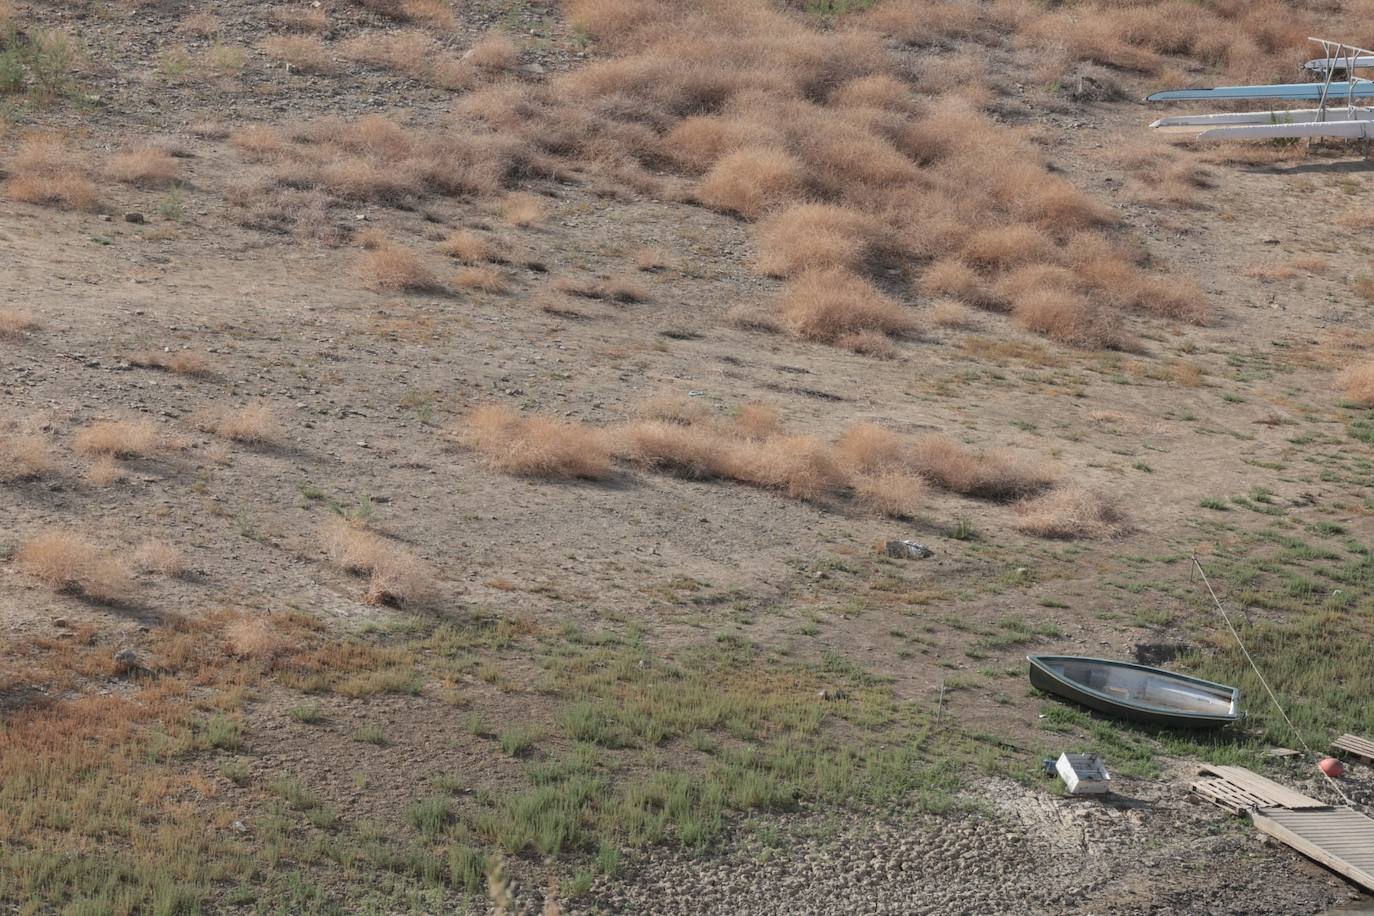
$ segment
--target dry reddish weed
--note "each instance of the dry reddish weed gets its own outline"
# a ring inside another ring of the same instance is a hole
[[[380,242],[364,252],[359,262],[359,272],[367,286],[379,290],[420,291],[436,291],[444,287],[419,255],[399,245],[389,242]]]
[[[363,599],[365,603],[373,605],[387,604],[412,606],[423,603],[433,592],[434,573],[423,562],[395,543],[354,525],[337,516],[322,525],[319,534],[321,543],[330,560],[350,572],[369,576],[369,585]]]
[[[141,572],[153,573],[170,578],[176,578],[186,574],[189,566],[183,553],[179,548],[166,542],[149,538],[138,545],[133,554],[134,567]]]
[[[1044,538],[1069,539],[1115,538],[1130,532],[1134,527],[1112,497],[1080,488],[1067,488],[1056,490],[1017,505],[1017,530]]]
[[[107,456],[113,458],[145,457],[156,453],[161,447],[159,431],[151,420],[131,421],[98,421],[78,430],[73,440],[73,449],[80,454],[90,456]]]
[[[0,187],[0,193],[14,201],[86,210],[94,209],[97,203],[97,191],[87,176],[88,170],[83,156],[66,147],[60,138],[48,134],[27,138],[9,165],[9,176]]]
[[[790,281],[783,289],[780,300],[781,311],[785,319],[798,334],[812,340],[832,343],[844,336],[869,331],[892,335],[911,333],[915,327],[914,321],[897,302],[882,293],[862,278],[846,271],[833,268],[807,271]]]
[[[119,153],[112,157],[106,167],[106,175],[114,180],[143,187],[156,188],[166,187],[176,181],[180,170],[177,161],[167,150],[160,147],[145,146]]]
[[[26,309],[12,308],[0,308],[0,339],[19,337],[23,333],[37,327],[37,322],[32,313]]]
[[[132,591],[132,580],[115,556],[95,546],[78,535],[63,531],[53,530],[37,535],[24,543],[16,555],[16,563],[22,571],[55,591],[73,593],[97,602],[114,604],[126,601]]]
[[[525,417],[510,409],[495,404],[473,410],[457,433],[458,440],[475,450],[490,469],[503,473],[544,478],[575,478],[602,479],[611,473],[610,452],[598,431],[545,416]]]

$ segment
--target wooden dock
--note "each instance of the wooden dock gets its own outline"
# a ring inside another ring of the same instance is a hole
[[[1200,778],[1189,786],[1192,793],[1237,815],[1257,809],[1282,809],[1302,810],[1324,808],[1327,803],[1306,796],[1242,767],[1230,766],[1204,766],[1199,769]]]
[[[1332,743],[1332,749],[1343,751],[1368,763],[1374,763],[1374,743],[1367,739],[1351,734],[1345,734]]]
[[[1282,808],[1267,808],[1252,812],[1251,816],[1256,828],[1374,893],[1374,820],[1349,808],[1334,808],[1293,810]]]

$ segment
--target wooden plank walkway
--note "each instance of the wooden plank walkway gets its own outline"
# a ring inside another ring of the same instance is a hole
[[[1374,893],[1374,820],[1349,808],[1338,807],[1321,810],[1291,810],[1280,808],[1266,808],[1251,813],[1252,820],[1258,829]]]
[[[1352,734],[1344,734],[1331,744],[1334,749],[1344,751],[1367,762],[1374,763],[1374,742]]]
[[[1190,787],[1194,793],[1237,814],[1256,808],[1314,809],[1327,807],[1326,803],[1294,791],[1242,767],[1209,765],[1199,768],[1200,779]]]

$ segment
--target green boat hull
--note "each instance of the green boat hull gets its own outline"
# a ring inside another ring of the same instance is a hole
[[[1030,681],[1036,688],[1108,715],[1158,727],[1202,729],[1223,727],[1243,719],[1238,689],[1162,669],[1111,660],[1069,656],[1028,656]]]

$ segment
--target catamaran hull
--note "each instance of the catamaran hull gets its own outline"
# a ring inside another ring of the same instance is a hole
[[[1109,715],[1159,727],[1199,729],[1216,728],[1231,724],[1244,718],[1240,710],[1239,691],[1234,688],[1155,668],[1116,661],[1068,656],[1028,656],[1029,675],[1032,685],[1039,689]],[[1085,666],[1106,671],[1121,671],[1129,675],[1154,679],[1172,684],[1180,691],[1211,695],[1219,708],[1211,712],[1198,712],[1168,709],[1142,702],[1108,696],[1064,675],[1062,667],[1056,672],[1055,665]]]
[[[1333,102],[1348,98],[1374,98],[1374,81],[1358,80],[1353,82],[1343,81],[1326,84],[1318,82],[1253,86],[1228,86],[1200,89],[1170,90],[1157,92],[1145,98],[1147,102],[1253,100],[1262,99],[1319,101],[1324,97]]]
[[[1203,129],[1211,127],[1243,125],[1260,125],[1264,126],[1298,124],[1326,121],[1374,121],[1374,108],[1349,108],[1321,109],[1317,108],[1173,116],[1158,119],[1149,125],[1156,129],[1179,128],[1194,128]]]
[[[1217,127],[1203,130],[1196,135],[1197,140],[1223,141],[1232,140],[1315,138],[1348,139],[1370,139],[1374,134],[1374,122],[1367,120],[1340,120],[1323,122]]]
[[[1359,68],[1374,68],[1374,56],[1359,56],[1351,58],[1343,57],[1311,59],[1304,66],[1308,71],[1325,72],[1329,70],[1340,71]]]

